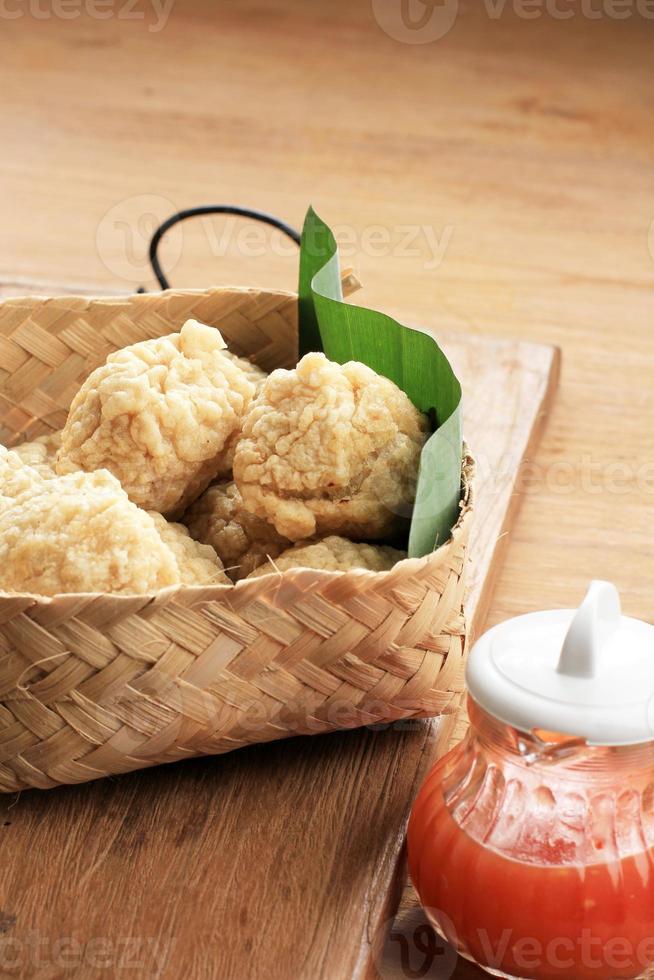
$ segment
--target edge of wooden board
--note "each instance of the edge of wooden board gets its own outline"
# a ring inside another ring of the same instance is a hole
[[[516,473],[514,484],[518,481],[526,461],[536,450],[544,432],[553,405],[560,380],[562,357],[561,349],[557,346],[532,345],[549,351],[551,355],[550,367],[540,406],[540,410],[524,450],[522,462]],[[483,629],[487,619],[496,583],[495,578],[487,574],[483,578],[477,601],[468,622],[468,644],[472,643]],[[511,496],[504,518],[501,531],[494,546],[491,563],[496,572],[502,567],[510,543],[510,530],[515,521],[522,503],[523,495],[515,491]],[[464,703],[457,714],[457,724],[452,734],[452,739],[449,747],[461,740],[467,728],[467,717]],[[461,722],[465,723],[462,731]]]

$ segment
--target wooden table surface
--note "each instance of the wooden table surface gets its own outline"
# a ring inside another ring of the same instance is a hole
[[[15,3],[19,16],[0,13],[0,216],[0,281],[62,280],[114,289],[153,284],[143,250],[154,221],[179,208],[215,200],[268,209],[299,225],[308,201],[338,230],[343,250],[365,283],[364,302],[440,330],[515,337],[561,345],[563,356],[562,386],[547,431],[533,462],[489,617],[492,623],[522,611],[577,602],[591,576],[615,580],[628,613],[651,620],[654,385],[654,192],[652,102],[654,23],[635,13],[627,19],[517,15],[509,3],[497,19],[482,4],[462,3],[449,34],[420,45],[412,32],[378,14],[393,3],[177,0],[165,25],[147,2],[132,10],[117,0],[107,20],[85,14],[69,19]],[[281,240],[242,223],[215,220],[174,233],[163,252],[176,286],[225,282],[294,287],[296,257]],[[281,881],[298,844],[271,840],[271,857]],[[70,820],[81,847],[94,830]],[[348,942],[346,907],[334,945]],[[191,976],[207,976],[198,950]],[[48,854],[39,866],[47,894]],[[250,771],[247,778],[275,779],[270,773]],[[125,824],[123,846],[137,846]],[[301,894],[283,898],[301,910]],[[263,931],[261,942],[284,941]]]

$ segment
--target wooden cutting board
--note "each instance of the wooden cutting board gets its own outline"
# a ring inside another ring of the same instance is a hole
[[[379,976],[386,980],[409,975],[386,941],[405,883],[402,849],[408,811],[425,770],[456,736],[461,720],[453,716],[440,722],[403,722],[389,728],[290,740],[241,750],[222,757],[191,761],[80,786],[0,798],[2,880],[0,884],[0,976],[130,977],[203,978],[210,980],[340,980]],[[520,497],[520,469],[533,453],[557,385],[560,356],[555,348],[511,341],[491,340],[464,333],[438,337],[464,384],[466,437],[478,462],[476,523],[471,547],[472,566],[467,606],[471,635],[483,626],[496,575]],[[70,291],[22,283],[0,287],[0,295]],[[414,917],[410,900],[398,921],[411,940]],[[419,948],[412,966],[421,968]]]

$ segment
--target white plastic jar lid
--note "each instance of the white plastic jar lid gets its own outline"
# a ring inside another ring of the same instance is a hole
[[[629,745],[654,741],[654,627],[642,621],[622,616],[618,590],[610,583],[594,580],[579,610],[556,610],[529,614],[506,621],[485,633],[472,649],[467,666],[467,683],[470,694],[482,709],[499,720],[521,731],[543,730],[582,738],[594,745]]]

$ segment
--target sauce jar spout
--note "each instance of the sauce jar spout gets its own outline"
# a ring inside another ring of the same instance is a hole
[[[580,606],[575,609],[549,610],[519,616],[493,627],[478,640],[468,657],[467,684],[471,699],[490,716],[522,733],[551,733],[585,741],[590,745],[616,746],[654,743],[654,626],[623,615],[618,589],[609,582],[593,580]]]
[[[566,635],[557,669],[559,674],[572,677],[585,678],[594,678],[600,669],[600,658],[603,650],[620,625],[621,619],[621,604],[618,590],[612,583],[596,580],[591,583],[585,598],[574,617]]]

